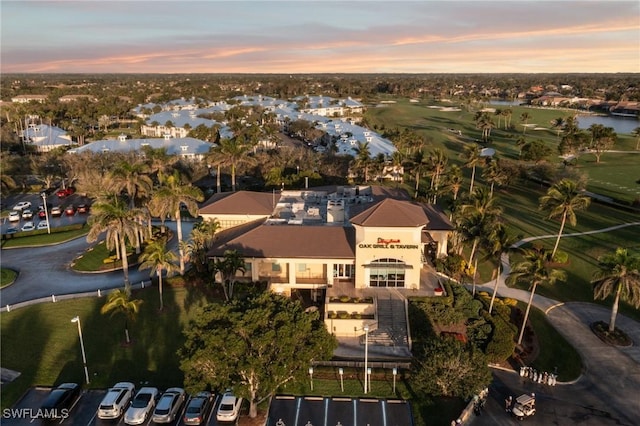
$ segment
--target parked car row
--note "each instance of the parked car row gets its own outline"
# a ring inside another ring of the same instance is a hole
[[[179,416],[184,405],[182,420],[184,424],[192,426],[203,424],[213,407],[215,401],[213,393],[206,391],[202,391],[192,395],[188,398],[184,389],[177,387],[168,388],[163,394],[156,387],[142,387],[136,393],[134,384],[129,382],[119,382],[109,389],[98,406],[97,417],[104,420],[118,419],[122,416],[124,423],[131,425],[139,425],[144,423],[149,419],[155,423],[171,423]],[[80,396],[80,386],[75,383],[64,383],[51,390],[41,408],[49,410],[63,419],[73,407]],[[243,399],[235,396],[229,389],[222,396],[220,404],[216,413],[216,420],[222,422],[234,422],[238,419]]]

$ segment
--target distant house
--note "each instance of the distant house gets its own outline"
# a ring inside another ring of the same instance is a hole
[[[94,96],[90,95],[85,95],[79,94],[77,95],[66,95],[59,98],[58,97],[58,101],[63,103],[74,102],[80,100],[85,99],[91,102],[96,102],[97,100]]]
[[[634,102],[622,101],[611,107],[610,112],[611,114],[616,116],[631,117],[640,117],[640,102]]]
[[[97,141],[69,150],[68,153],[72,154],[86,152],[100,153],[115,152],[141,152],[144,146],[148,146],[155,149],[164,148],[168,155],[176,155],[189,160],[201,161],[214,145],[194,138],[173,138],[168,134],[163,138],[141,139],[127,139],[125,135],[120,135],[117,140],[105,140]]]
[[[36,102],[43,103],[47,101],[47,96],[43,95],[18,95],[16,96],[11,98],[11,101],[15,103],[23,103]]]
[[[67,134],[64,130],[57,127],[41,124],[29,123],[26,129],[22,131],[19,135],[26,144],[35,147],[37,152],[47,152],[60,147],[66,147],[74,145],[71,136]]]

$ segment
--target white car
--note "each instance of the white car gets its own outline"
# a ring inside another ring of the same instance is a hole
[[[222,399],[217,412],[216,417],[217,421],[224,422],[233,422],[238,418],[242,402],[242,398],[237,398],[232,392],[228,391],[223,394]]]
[[[40,221],[37,226],[36,229],[40,230],[49,228],[48,227],[48,225],[47,221]]]
[[[27,210],[23,210],[22,214],[22,218],[26,220],[26,219],[30,219],[29,220],[33,218],[33,212],[29,209],[25,209]]]
[[[107,393],[98,407],[97,417],[101,419],[114,419],[120,417],[124,412],[135,392],[135,387],[133,383],[127,382],[119,382],[107,391]]]
[[[27,222],[22,226],[21,231],[31,231],[35,230],[35,226],[33,222],[32,221],[28,221],[30,222]]]
[[[25,201],[23,201],[18,203],[12,208],[12,210],[21,211],[27,209],[28,209],[32,206],[31,202]]]
[[[183,388],[168,388],[162,395],[157,404],[152,417],[152,421],[156,423],[171,423],[176,417],[186,398],[186,393]]]
[[[20,221],[21,217],[20,212],[13,210],[15,211],[11,211],[9,214],[8,220],[11,222],[13,222]]]
[[[159,390],[154,387],[143,387],[138,392],[132,401],[124,416],[124,422],[129,425],[138,425],[145,422],[155,406],[159,395]]]

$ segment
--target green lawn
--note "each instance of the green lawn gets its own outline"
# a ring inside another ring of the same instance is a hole
[[[582,372],[582,361],[579,354],[553,326],[548,322],[544,313],[536,308],[532,308],[529,317],[529,321],[533,327],[541,351],[531,365],[537,370],[551,372],[558,371],[558,381],[571,381],[577,379]],[[519,301],[518,306],[523,312],[526,308],[526,303]]]
[[[15,280],[17,276],[16,272],[10,269],[4,268],[0,268],[0,288],[2,288],[10,284]]]
[[[165,308],[163,312],[158,313],[159,299],[157,288],[151,288],[134,292],[134,296],[144,300],[138,320],[130,328],[133,345],[124,346],[124,319],[119,316],[111,317],[102,315],[98,312],[106,298],[86,298],[59,302],[54,304],[40,304],[0,314],[0,325],[2,349],[1,358],[2,366],[23,373],[16,381],[3,386],[1,408],[10,407],[28,387],[35,385],[49,385],[66,381],[84,382],[77,327],[69,321],[76,315],[80,316],[92,388],[104,388],[124,379],[136,383],[147,381],[160,387],[168,387],[182,383],[183,377],[178,365],[176,351],[183,343],[182,330],[195,306],[203,304],[207,297],[201,292],[196,290],[188,292],[185,288],[174,288],[166,286],[164,298]]]
[[[118,268],[122,268],[122,261],[115,259],[115,251],[107,249],[104,240],[90,248],[83,254],[75,259],[72,267],[74,270],[86,272],[89,271],[102,271],[113,270]],[[128,257],[130,267],[135,261],[134,257],[138,257],[129,253]]]

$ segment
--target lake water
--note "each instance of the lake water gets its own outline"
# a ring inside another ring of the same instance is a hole
[[[640,127],[640,120],[635,118],[612,116],[586,115],[577,115],[578,125],[579,129],[588,129],[593,124],[600,124],[604,126],[613,128],[616,133],[621,134],[630,134],[635,128]],[[487,103],[497,106],[517,106],[524,101],[521,100],[512,101],[500,100],[492,100]]]

